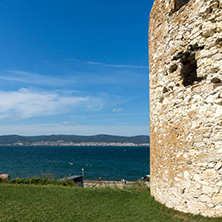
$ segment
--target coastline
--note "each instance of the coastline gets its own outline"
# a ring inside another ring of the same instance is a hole
[[[88,146],[92,146],[111,147],[120,147],[118,146],[127,147],[137,147],[141,146],[145,147],[151,145],[148,143],[137,144],[133,143],[116,143],[96,142],[91,142],[83,143],[85,142],[80,143],[76,143],[70,142],[71,143],[50,142],[37,142],[33,143],[22,143],[4,144],[0,144],[0,146],[84,146],[82,147]]]

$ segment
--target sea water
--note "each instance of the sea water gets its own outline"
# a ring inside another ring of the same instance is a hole
[[[92,180],[97,180],[99,176],[103,180],[118,180],[125,179],[129,181],[134,181],[139,179],[143,176],[149,174],[149,147],[99,147],[93,146],[93,147],[59,146],[0,146],[0,174],[5,173],[10,174],[11,178],[22,177],[22,178],[35,177],[33,176],[41,177],[48,174],[52,174],[57,178],[61,178],[73,175],[80,175],[84,172],[85,179]]]

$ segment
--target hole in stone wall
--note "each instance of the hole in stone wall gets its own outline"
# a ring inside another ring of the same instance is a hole
[[[216,78],[211,79],[211,82],[214,83],[221,83],[221,80],[220,79],[215,77]]]
[[[179,9],[190,1],[191,0],[174,0],[174,8],[170,11],[169,15],[171,15],[175,12],[179,10]]]
[[[182,84],[185,86],[192,85],[197,81],[198,82],[202,81],[203,79],[202,77],[198,77],[197,74],[197,62],[195,56],[197,51],[201,50],[205,47],[203,46],[198,46],[198,44],[194,44],[196,45],[189,45],[186,51],[184,52],[180,52],[172,58],[174,59],[172,60],[179,60],[179,61],[182,65],[182,67],[180,73],[181,76],[183,80]]]
[[[174,64],[170,66],[169,71],[171,73],[175,72],[177,70],[178,66],[177,64]]]
[[[175,0],[174,3],[175,11],[179,10],[180,8],[189,2],[189,0]]]
[[[213,11],[213,9],[211,7],[209,10],[210,15]]]
[[[218,38],[216,41],[216,45],[222,46],[222,38]]]
[[[186,56],[182,59],[181,60],[182,66],[183,64],[181,71],[181,77],[183,78],[183,82],[182,82],[184,86],[192,85],[195,82],[193,81],[197,81],[197,63],[195,57],[195,53],[191,54],[193,55]]]
[[[181,188],[181,194],[184,194],[186,189],[187,188],[183,188],[182,190]]]
[[[167,92],[168,92],[168,90],[165,86],[163,89],[163,94]]]
[[[160,96],[159,102],[162,103],[164,99],[163,95],[161,98]]]

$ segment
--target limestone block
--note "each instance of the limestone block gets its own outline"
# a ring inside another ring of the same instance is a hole
[[[222,163],[220,162],[218,162],[215,167],[216,170],[218,170],[222,168]]]
[[[211,58],[215,61],[221,61],[222,57],[222,54],[217,54],[215,55]]]
[[[202,193],[209,194],[207,195],[211,197],[214,195],[212,194],[219,193],[219,188],[208,186],[203,186],[202,189]]]
[[[222,117],[222,107],[217,107],[215,115],[215,117]]]
[[[201,181],[200,180],[200,175],[199,174],[195,174],[194,176],[194,180],[197,182]]]
[[[184,171],[184,179],[190,180],[188,179],[190,179],[190,175],[188,171]]]
[[[214,168],[215,164],[213,163],[209,163],[208,166],[208,168]]]
[[[208,195],[204,194],[202,194],[199,198],[200,201],[204,203],[208,202],[208,204],[211,200],[211,199]]]
[[[214,179],[218,177],[218,172],[214,169],[208,169],[204,171],[201,176],[201,179],[207,181],[205,180],[210,180]]]
[[[218,194],[217,194],[212,197],[212,203],[216,204],[214,205],[222,204],[222,193]]]
[[[215,184],[217,185],[215,186],[222,187],[222,181],[221,181]]]

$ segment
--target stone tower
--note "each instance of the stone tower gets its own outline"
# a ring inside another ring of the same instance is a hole
[[[157,200],[169,207],[180,211],[207,216],[222,216],[222,0],[155,0],[150,16],[149,35],[150,93],[150,110],[151,116],[150,120],[151,152],[151,192]]]

